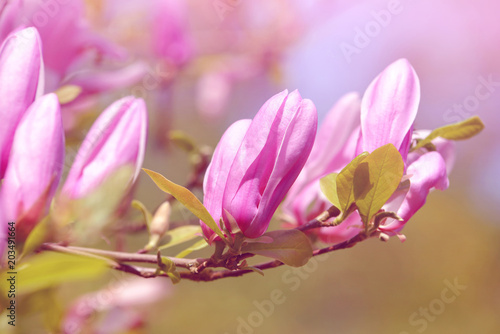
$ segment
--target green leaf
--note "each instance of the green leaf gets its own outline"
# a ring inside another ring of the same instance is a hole
[[[158,251],[157,256],[158,260],[158,264],[160,271],[166,273],[171,279],[173,284],[175,284],[179,283],[181,279],[180,275],[177,270],[176,267],[175,263],[170,259],[166,257],[162,257]]]
[[[453,124],[448,125],[438,128],[434,130],[424,139],[418,142],[418,144],[411,150],[416,150],[427,145],[435,138],[439,137],[450,140],[463,140],[468,139],[476,135],[481,132],[484,128],[484,124],[478,116],[474,116],[466,120]]]
[[[346,212],[354,201],[353,188],[353,183],[354,175],[355,171],[358,166],[369,154],[368,152],[363,152],[356,157],[344,168],[341,171],[337,176],[336,181],[339,204],[338,208],[344,213]]]
[[[391,144],[387,144],[375,150],[359,164],[354,173],[353,188],[354,199],[361,217],[366,227],[374,215],[378,212],[391,196],[398,187],[402,178],[404,171],[404,162],[398,150]]]
[[[276,259],[290,266],[297,267],[305,265],[312,256],[312,247],[309,239],[305,234],[297,230],[291,229],[289,230],[278,230],[265,233],[264,235],[272,238],[274,242],[268,243],[246,243],[241,249],[242,254],[247,252]]]
[[[225,239],[220,229],[208,211],[198,199],[195,195],[185,188],[172,182],[159,173],[143,168],[143,169],[161,190],[172,195],[196,216],[201,220],[221,238]]]
[[[143,215],[147,225],[148,229],[150,229],[152,218],[153,220],[153,217],[149,210],[147,209],[143,203],[139,201],[134,199],[131,203],[131,206],[136,209],[140,211]]]
[[[44,252],[32,257],[27,260],[17,268],[18,279],[17,286],[19,293],[29,293],[54,286],[71,281],[84,280],[95,278],[102,274],[108,269],[107,262],[104,260],[88,257],[52,252]],[[3,280],[0,284],[2,284],[2,288],[5,292],[7,281]]]
[[[202,249],[208,246],[208,244],[205,239],[201,239],[193,244],[192,245],[175,256],[177,258],[183,258],[190,254],[191,252]]]
[[[336,180],[338,173],[332,173],[320,179],[320,188],[322,192],[326,197],[335,207],[340,208],[340,204],[337,192],[337,187]]]
[[[23,250],[18,260],[20,262],[24,257],[32,252],[38,248],[41,244],[45,242],[49,234],[49,225],[50,221],[49,216],[46,216],[40,223],[35,226],[28,236],[24,245]]]
[[[181,226],[172,230],[168,231],[165,235],[169,240],[167,243],[157,248],[160,250],[166,249],[172,247],[200,236],[199,234],[202,233],[201,227],[193,225],[187,225],[185,226]]]

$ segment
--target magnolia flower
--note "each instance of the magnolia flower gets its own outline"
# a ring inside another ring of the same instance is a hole
[[[27,28],[11,34],[6,38],[0,48],[0,117],[2,121],[0,123],[0,179],[3,178],[9,157],[13,140],[15,130],[27,108],[29,107],[36,97],[42,94],[44,80],[40,38],[35,28]]]
[[[81,87],[81,93],[72,102],[63,105],[63,114],[65,129],[69,130],[76,127],[79,113],[88,111],[89,107],[95,105],[97,94],[103,92],[126,87],[136,83],[147,75],[148,69],[145,63],[138,61],[129,64],[127,51],[94,32],[86,19],[85,10],[85,2],[81,0],[63,1],[28,0],[11,0],[1,9],[0,24],[0,37],[25,26],[33,26],[38,32],[43,43],[43,57],[45,65],[45,79],[46,91],[54,91],[64,85],[75,85]],[[20,35],[23,41],[31,37],[24,30]]]
[[[408,220],[422,207],[429,192],[434,188],[444,190],[448,185],[447,173],[451,167],[453,158],[453,143],[443,139],[435,140],[437,151],[429,152],[422,150],[408,153],[412,139],[421,138],[426,132],[413,133],[413,124],[417,113],[420,96],[419,80],[415,72],[407,60],[401,59],[388,66],[370,85],[363,96],[360,107],[353,95],[347,95],[331,111],[321,129],[321,133],[330,134],[330,136],[318,137],[311,155],[297,184],[291,189],[290,194],[284,204],[284,219],[294,225],[301,225],[314,218],[330,205],[319,189],[319,178],[334,172],[338,172],[358,154],[364,151],[370,152],[391,142],[399,151],[406,166],[405,178],[409,178],[411,184],[409,189],[396,192],[383,208],[387,211],[395,211],[404,221],[388,219],[378,229],[390,235],[398,234]],[[337,227],[319,228],[318,233],[321,239],[329,243],[343,242],[359,233],[357,226],[362,226],[360,216],[356,211],[345,221]],[[327,155],[323,148],[332,145],[334,154]],[[352,131],[350,136],[346,136],[346,130]],[[335,149],[340,143],[344,147]],[[352,120],[359,115],[360,120]],[[337,138],[336,133],[342,134]]]
[[[296,225],[303,225],[314,218],[328,208],[329,203],[320,190],[319,185],[319,179],[327,174],[341,170],[347,164],[355,157],[354,151],[359,133],[360,98],[358,93],[349,93],[342,97],[330,110],[318,131],[310,156],[297,180],[291,188],[283,204],[283,212],[286,220]]]
[[[26,235],[46,213],[51,200],[60,181],[64,157],[64,136],[59,103],[55,94],[48,94],[38,99],[30,106],[21,120],[14,135],[12,147],[4,179],[1,187],[0,194],[5,216],[8,221],[15,221],[19,235]]]
[[[85,329],[93,328],[93,333],[123,333],[143,326],[148,314],[139,310],[145,307],[169,296],[171,292],[171,284],[163,278],[159,277],[146,280],[142,278],[134,278],[116,282],[101,290],[81,296],[72,304],[64,318],[62,324],[62,332],[70,334],[85,332]],[[97,322],[93,316],[99,313],[104,316]]]
[[[143,100],[132,97],[125,97],[115,102],[104,111],[94,123],[79,149],[75,160],[70,170],[62,191],[67,196],[71,198],[82,198],[93,190],[108,176],[123,166],[130,165],[135,169],[131,182],[135,181],[141,168],[145,153],[148,123],[146,106]]]
[[[253,120],[240,120],[230,126],[217,146],[204,180],[204,203],[208,210],[216,221],[222,218],[227,229],[234,233],[239,229],[247,238],[257,238],[265,232],[275,211],[302,169],[312,148],[317,125],[317,115],[315,107],[310,100],[302,99],[297,90],[289,94],[286,90],[270,98],[261,108]],[[210,240],[214,233],[202,222],[203,233]]]
[[[6,6],[12,20],[10,27],[14,29],[21,26],[33,26],[38,30],[44,43],[43,53],[46,66],[60,79],[71,69],[89,49],[94,49],[100,54],[111,58],[120,59],[126,56],[124,50],[112,44],[92,31],[85,18],[85,11],[84,2],[80,0],[74,1],[53,1],[49,2],[42,0],[12,0]]]

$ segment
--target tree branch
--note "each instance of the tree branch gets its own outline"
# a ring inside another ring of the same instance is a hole
[[[65,246],[49,243],[44,243],[41,247],[41,249],[74,254],[78,255],[89,256],[97,255],[98,257],[110,259],[120,263],[132,262],[158,264],[157,255],[153,255],[121,252],[102,250],[90,248],[70,246]],[[197,265],[201,262],[208,260],[206,259],[189,259],[166,257],[169,259],[178,267],[189,269]]]

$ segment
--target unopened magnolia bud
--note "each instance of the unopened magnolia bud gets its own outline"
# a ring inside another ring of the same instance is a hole
[[[143,250],[148,251],[157,247],[160,240],[164,234],[168,231],[169,227],[169,220],[171,212],[171,207],[169,202],[163,202],[158,209],[157,209],[149,226],[149,233],[150,235],[148,243]]]
[[[155,235],[163,236],[169,228],[169,220],[171,212],[171,207],[169,202],[163,202],[160,206],[156,211],[150,225],[150,234]]]

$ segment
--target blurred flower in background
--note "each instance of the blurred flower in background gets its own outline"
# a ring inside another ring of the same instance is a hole
[[[63,333],[71,334],[92,332],[105,334],[122,333],[146,328],[149,317],[145,307],[153,307],[154,303],[166,298],[172,293],[171,288],[171,283],[162,278],[147,279],[137,278],[125,278],[127,279],[116,280],[108,286],[98,291],[84,295],[75,300],[66,313],[62,323],[62,327]]]

